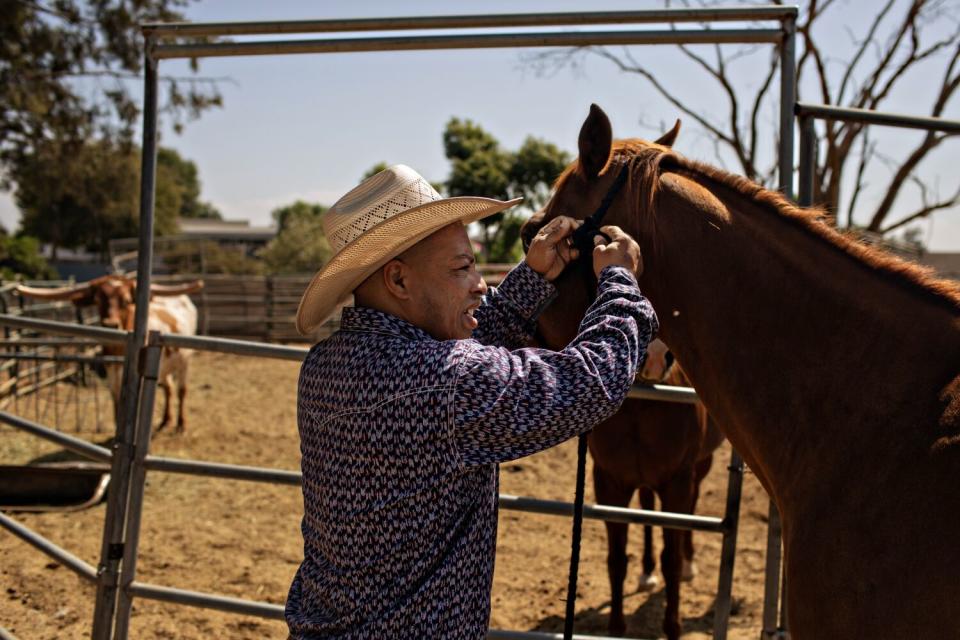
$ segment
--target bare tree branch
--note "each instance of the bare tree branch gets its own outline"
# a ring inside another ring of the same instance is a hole
[[[925,203],[923,207],[899,221],[888,226],[880,231],[881,234],[886,234],[907,224],[914,221],[925,217],[936,211],[949,208],[960,204],[960,189],[959,187],[952,197],[941,201],[929,204]],[[924,185],[918,179],[919,184]]]
[[[883,8],[875,17],[867,33],[854,56],[851,58],[840,84],[837,95],[837,104],[843,104],[844,95],[849,84],[853,77],[854,71],[871,43],[875,41],[876,33],[881,23],[893,7],[897,0],[889,0]]]
[[[884,220],[889,214],[898,195],[905,181],[927,154],[938,146],[952,134],[938,134],[934,131],[930,131],[925,136],[923,140],[906,159],[891,179],[884,197],[878,206],[873,215],[868,229],[875,231],[879,230]],[[954,69],[960,59],[960,45],[958,45],[947,67],[939,94],[930,115],[936,117],[940,116],[949,99],[960,85],[960,73],[953,75]]]
[[[857,172],[854,189],[847,209],[848,221],[852,221],[855,213],[857,201],[862,191],[867,185],[864,178],[866,168],[873,155],[876,146],[872,144],[869,138],[869,129],[866,129],[862,138],[862,147]]]
[[[638,74],[647,79],[660,94],[675,107],[705,128],[712,134],[732,147],[735,143],[730,136],[711,123],[677,98],[662,85],[650,71],[639,65],[628,65],[604,48],[589,48],[590,51],[611,61],[622,70]],[[628,51],[626,56],[630,57]]]

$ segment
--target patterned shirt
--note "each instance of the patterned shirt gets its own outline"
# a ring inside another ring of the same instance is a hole
[[[553,446],[593,427],[614,413],[622,403],[659,323],[628,269],[607,266],[599,277],[597,298],[586,313],[574,342],[560,352],[520,347],[530,340],[536,318],[555,293],[553,286],[522,262],[485,296],[475,316],[480,323],[471,340],[439,341],[401,318],[368,308],[344,308],[340,331],[315,346],[304,361],[299,379],[298,406],[305,515],[302,522],[305,556],[290,588],[285,613],[292,638],[410,638],[481,639],[486,635],[489,620],[498,510],[498,463],[522,457]]]

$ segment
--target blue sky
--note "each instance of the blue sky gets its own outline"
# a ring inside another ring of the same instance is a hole
[[[599,103],[610,115],[616,137],[653,137],[659,125],[667,128],[679,114],[638,77],[622,74],[603,60],[586,58],[582,67],[541,76],[532,69],[527,59],[539,50],[497,49],[489,50],[306,55],[208,59],[201,61],[201,75],[231,78],[221,84],[225,108],[207,112],[179,135],[164,125],[161,142],[198,163],[205,199],[213,202],[227,216],[267,225],[271,210],[299,198],[331,204],[378,161],[409,164],[433,182],[445,179],[450,169],[442,151],[441,131],[451,116],[471,118],[495,135],[506,148],[517,148],[528,134],[544,138],[574,152],[578,130],[591,102]],[[422,0],[402,3],[379,1],[332,2],[225,0],[204,0],[185,9],[192,21],[233,21],[469,13],[497,13],[584,10],[583,1],[489,0],[483,3]],[[703,74],[680,62],[675,47],[633,47],[632,51],[701,112],[723,118],[722,97]],[[912,78],[887,106],[887,110],[927,114],[927,97],[942,73],[943,63],[935,63]],[[960,251],[960,209],[942,211],[920,225],[922,236],[934,251]],[[956,188],[955,160],[960,140],[952,140],[921,166],[921,173],[946,196]],[[824,24],[824,40],[850,42],[850,33],[864,27],[861,1],[841,0],[834,19]],[[675,148],[689,156],[717,164],[712,142],[688,121]],[[885,155],[895,156],[920,140],[919,132],[877,132],[875,137]],[[604,0],[590,5],[591,10],[660,7],[660,2]],[[738,63],[738,78],[749,87],[763,59],[763,53]],[[0,197],[0,222],[13,229],[19,216],[8,194]],[[163,60],[160,73],[188,75],[185,62]],[[890,172],[880,164],[867,175],[871,185],[882,185]],[[899,204],[905,214],[917,204],[908,193]],[[946,117],[960,118],[960,107],[951,103]],[[877,195],[866,194],[862,218]],[[833,65],[840,65],[845,51],[839,45]],[[772,123],[777,115],[772,111],[763,116]]]

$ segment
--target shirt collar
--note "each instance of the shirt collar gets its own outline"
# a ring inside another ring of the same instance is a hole
[[[426,331],[396,316],[369,307],[343,307],[340,324],[340,331],[365,332],[380,333],[399,336],[412,340],[435,340]]]

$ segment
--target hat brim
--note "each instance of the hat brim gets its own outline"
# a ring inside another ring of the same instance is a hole
[[[356,287],[390,260],[441,228],[458,221],[467,224],[512,207],[521,202],[522,197],[507,201],[478,197],[454,197],[429,202],[393,216],[374,226],[349,243],[315,274],[301,298],[296,317],[296,328],[301,335],[308,335],[328,318],[339,304],[344,303]]]

